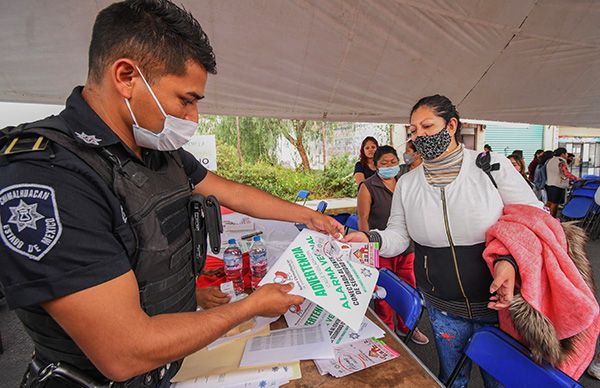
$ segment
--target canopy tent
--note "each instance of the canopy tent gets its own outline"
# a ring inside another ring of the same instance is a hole
[[[406,122],[411,106],[422,96],[438,93],[447,95],[455,102],[464,118],[578,126],[600,127],[600,2],[595,0],[292,0],[186,0],[183,5],[196,16],[207,32],[217,55],[219,75],[209,77],[206,96],[199,106],[201,113],[296,118],[343,121]],[[0,6],[0,101],[63,103],[73,86],[84,82],[87,68],[87,50],[95,14],[111,2],[102,0],[3,0]]]

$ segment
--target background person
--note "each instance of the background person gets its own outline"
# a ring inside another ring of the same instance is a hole
[[[531,183],[532,182],[534,181],[535,174],[535,170],[545,150],[539,149],[537,151],[536,149],[534,156],[532,160],[528,166],[528,177]]]
[[[523,178],[527,180],[524,161],[523,160],[519,155],[512,154],[507,157],[511,162],[513,166],[519,173]]]
[[[547,201],[546,183],[547,179],[546,163],[553,157],[553,151],[548,150],[543,153],[536,167],[533,181],[535,190],[536,190],[538,199],[542,201],[542,203],[546,203]]]
[[[377,168],[377,174],[367,179],[359,188],[357,207],[359,230],[366,231],[373,229],[384,229],[389,218],[393,195],[398,178],[402,175],[397,154],[394,148],[387,144],[378,148],[374,156],[374,160]],[[410,285],[416,288],[416,283],[413,269],[414,249],[410,247],[401,254],[393,257],[380,257],[380,267],[389,269]],[[375,311],[391,330],[395,330],[393,309],[383,300],[375,300]],[[411,338],[414,343],[425,345],[430,340],[416,328]],[[405,326],[400,317],[396,316],[398,323],[398,330],[400,335],[408,333],[409,329]],[[413,157],[412,163],[416,162]]]
[[[572,174],[568,169],[567,156],[568,158],[567,151],[564,147],[558,147],[553,153],[554,156],[546,162],[546,170],[547,178],[545,186],[548,198],[546,205],[551,211],[552,216],[557,217],[558,205],[564,203],[567,189],[572,181],[580,180],[580,178]]]
[[[364,233],[352,233],[345,237],[345,241],[379,241],[381,246],[380,255],[394,256],[406,250],[412,238],[415,244],[415,256],[414,269],[418,287],[424,294],[435,338],[440,367],[440,379],[445,382],[457,364],[466,343],[474,331],[480,327],[499,323],[496,310],[507,308],[514,294],[515,270],[507,258],[496,261],[491,274],[482,256],[485,246],[486,231],[499,220],[505,204],[523,204],[542,207],[526,184],[505,157],[491,153],[491,163],[500,163],[500,169],[493,174],[499,188],[495,188],[488,176],[475,164],[478,152],[464,148],[457,140],[461,125],[460,119],[455,107],[447,97],[436,95],[420,99],[410,112],[410,136],[424,160],[422,165],[399,179],[393,197],[390,217],[386,227]],[[456,386],[467,386],[470,367],[468,363],[456,381]],[[485,387],[499,386],[498,382],[482,370]]]
[[[508,158],[515,169],[516,169],[536,195],[537,196],[538,194],[533,183],[529,181],[526,174],[525,165],[523,158],[518,154],[513,154],[509,156],[508,157]]]
[[[403,158],[404,164],[400,166],[400,176],[409,171],[419,166],[422,162],[422,158],[420,154],[416,149],[412,140],[407,140],[405,147],[405,151],[403,154]]]
[[[376,169],[375,164],[373,158],[378,146],[378,142],[374,137],[368,136],[362,141],[360,151],[360,157],[359,161],[355,165],[354,172],[353,176],[358,186],[366,179],[372,176],[376,173]]]

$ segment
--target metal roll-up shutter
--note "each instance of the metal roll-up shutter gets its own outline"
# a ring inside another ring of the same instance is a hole
[[[523,124],[509,123],[486,123],[485,136],[485,143],[490,145],[493,151],[508,156],[515,150],[522,150],[526,167],[533,158],[535,151],[543,148],[544,125]]]

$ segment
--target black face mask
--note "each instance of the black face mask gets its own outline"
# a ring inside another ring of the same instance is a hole
[[[447,149],[451,142],[451,137],[446,126],[440,132],[434,135],[428,136],[418,136],[413,142],[417,150],[421,155],[423,159],[430,160],[435,159],[441,155]]]

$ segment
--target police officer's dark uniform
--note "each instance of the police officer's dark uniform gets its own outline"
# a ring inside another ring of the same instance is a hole
[[[29,367],[29,380],[34,381],[39,369],[58,362],[74,367],[88,377],[104,383],[108,382],[56,322],[41,308],[40,304],[108,281],[134,269],[139,287],[142,308],[150,315],[192,310],[196,308],[189,211],[191,187],[204,179],[208,171],[191,155],[182,149],[172,152],[144,150],[142,162],[94,112],[81,96],[82,87],[76,87],[68,99],[65,110],[55,117],[12,129],[0,145],[0,237],[0,277],[10,308],[15,310],[35,344],[34,362]],[[154,386],[157,381],[172,377],[179,365],[174,363],[133,379],[127,386]]]

